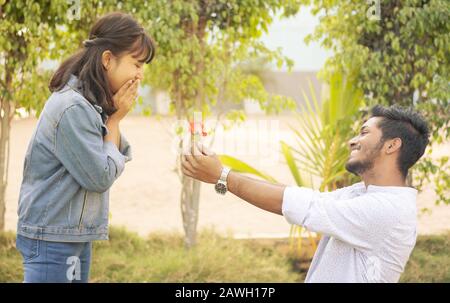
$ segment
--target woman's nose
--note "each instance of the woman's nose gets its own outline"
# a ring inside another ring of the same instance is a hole
[[[135,80],[142,80],[143,79],[143,75],[142,72],[140,72],[136,75]]]

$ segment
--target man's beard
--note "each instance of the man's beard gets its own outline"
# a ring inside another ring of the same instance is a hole
[[[347,162],[345,167],[347,171],[356,175],[359,176],[366,172],[367,171],[373,168],[373,159],[366,159],[363,161]]]
[[[358,176],[360,176],[369,170],[373,168],[375,159],[379,154],[384,142],[380,141],[370,152],[364,160],[355,161],[353,162],[348,161],[345,166],[346,170]]]

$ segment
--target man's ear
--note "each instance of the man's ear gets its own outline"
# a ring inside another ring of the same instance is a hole
[[[399,138],[395,138],[385,141],[386,151],[387,154],[391,154],[399,150],[401,150],[400,149],[402,145],[402,140]]]
[[[110,64],[112,55],[111,51],[107,50],[105,50],[102,54],[102,64],[105,70],[107,70],[110,68],[111,62]]]

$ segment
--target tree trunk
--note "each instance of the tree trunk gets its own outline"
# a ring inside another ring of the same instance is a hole
[[[183,175],[182,178],[181,206],[182,217],[183,221],[183,225],[185,233],[185,246],[189,249],[196,245],[196,235],[198,219],[199,207],[200,186],[200,182],[191,178],[187,176]]]
[[[185,246],[189,249],[196,245],[197,226],[199,214],[199,208],[200,188],[201,182],[182,174],[182,184],[181,199],[180,203],[185,234]],[[202,54],[204,54],[204,39],[207,19],[205,13],[206,8],[202,6],[199,15],[198,25],[192,22],[184,29],[191,35],[196,37],[200,41]],[[204,100],[204,95],[203,88],[200,88],[197,92],[194,105],[195,110],[200,111],[202,105]],[[200,60],[196,65],[196,69],[197,75],[201,75],[204,70],[204,61]],[[182,99],[180,95],[178,95],[177,112],[181,112],[181,108],[186,109],[182,105]],[[190,144],[195,144],[196,142],[195,135],[192,135]],[[188,113],[184,110],[183,117]],[[194,123],[198,122],[193,117]],[[181,115],[178,115],[179,120]],[[201,129],[199,136],[201,136]]]
[[[7,100],[2,100],[1,104],[0,121],[1,128],[0,131],[0,230],[4,230],[5,228],[6,197],[7,180],[8,176],[9,152],[9,143],[11,120],[11,103]]]

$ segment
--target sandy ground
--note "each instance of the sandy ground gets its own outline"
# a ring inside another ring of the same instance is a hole
[[[171,134],[174,122],[172,118],[129,116],[122,122],[122,131],[133,146],[133,160],[128,163],[124,172],[111,188],[111,224],[126,227],[143,235],[156,230],[183,231],[179,202],[181,186],[175,169],[176,145]],[[258,127],[251,130],[239,128],[223,136],[219,134],[214,146],[216,152],[224,151],[250,163],[259,169],[268,173],[284,184],[295,184],[278,151],[278,139],[283,139],[291,143],[293,138],[287,124],[294,121],[288,117],[260,117],[254,116],[249,119]],[[215,193],[212,185],[203,184],[201,188],[199,227],[214,227],[217,231],[226,233],[231,232],[237,237],[280,237],[288,235],[290,226],[283,217],[266,212],[244,202],[231,194],[222,197]],[[22,175],[23,161],[28,143],[36,123],[36,119],[27,118],[13,121],[11,137],[11,154],[6,203],[6,228],[14,231],[17,221],[17,203]],[[435,196],[431,188],[427,188],[419,194],[418,209],[428,208],[432,212],[419,215],[419,233],[424,234],[440,233],[450,229],[450,206],[443,205],[435,206]],[[439,154],[449,153],[450,144],[446,144],[434,151]]]

